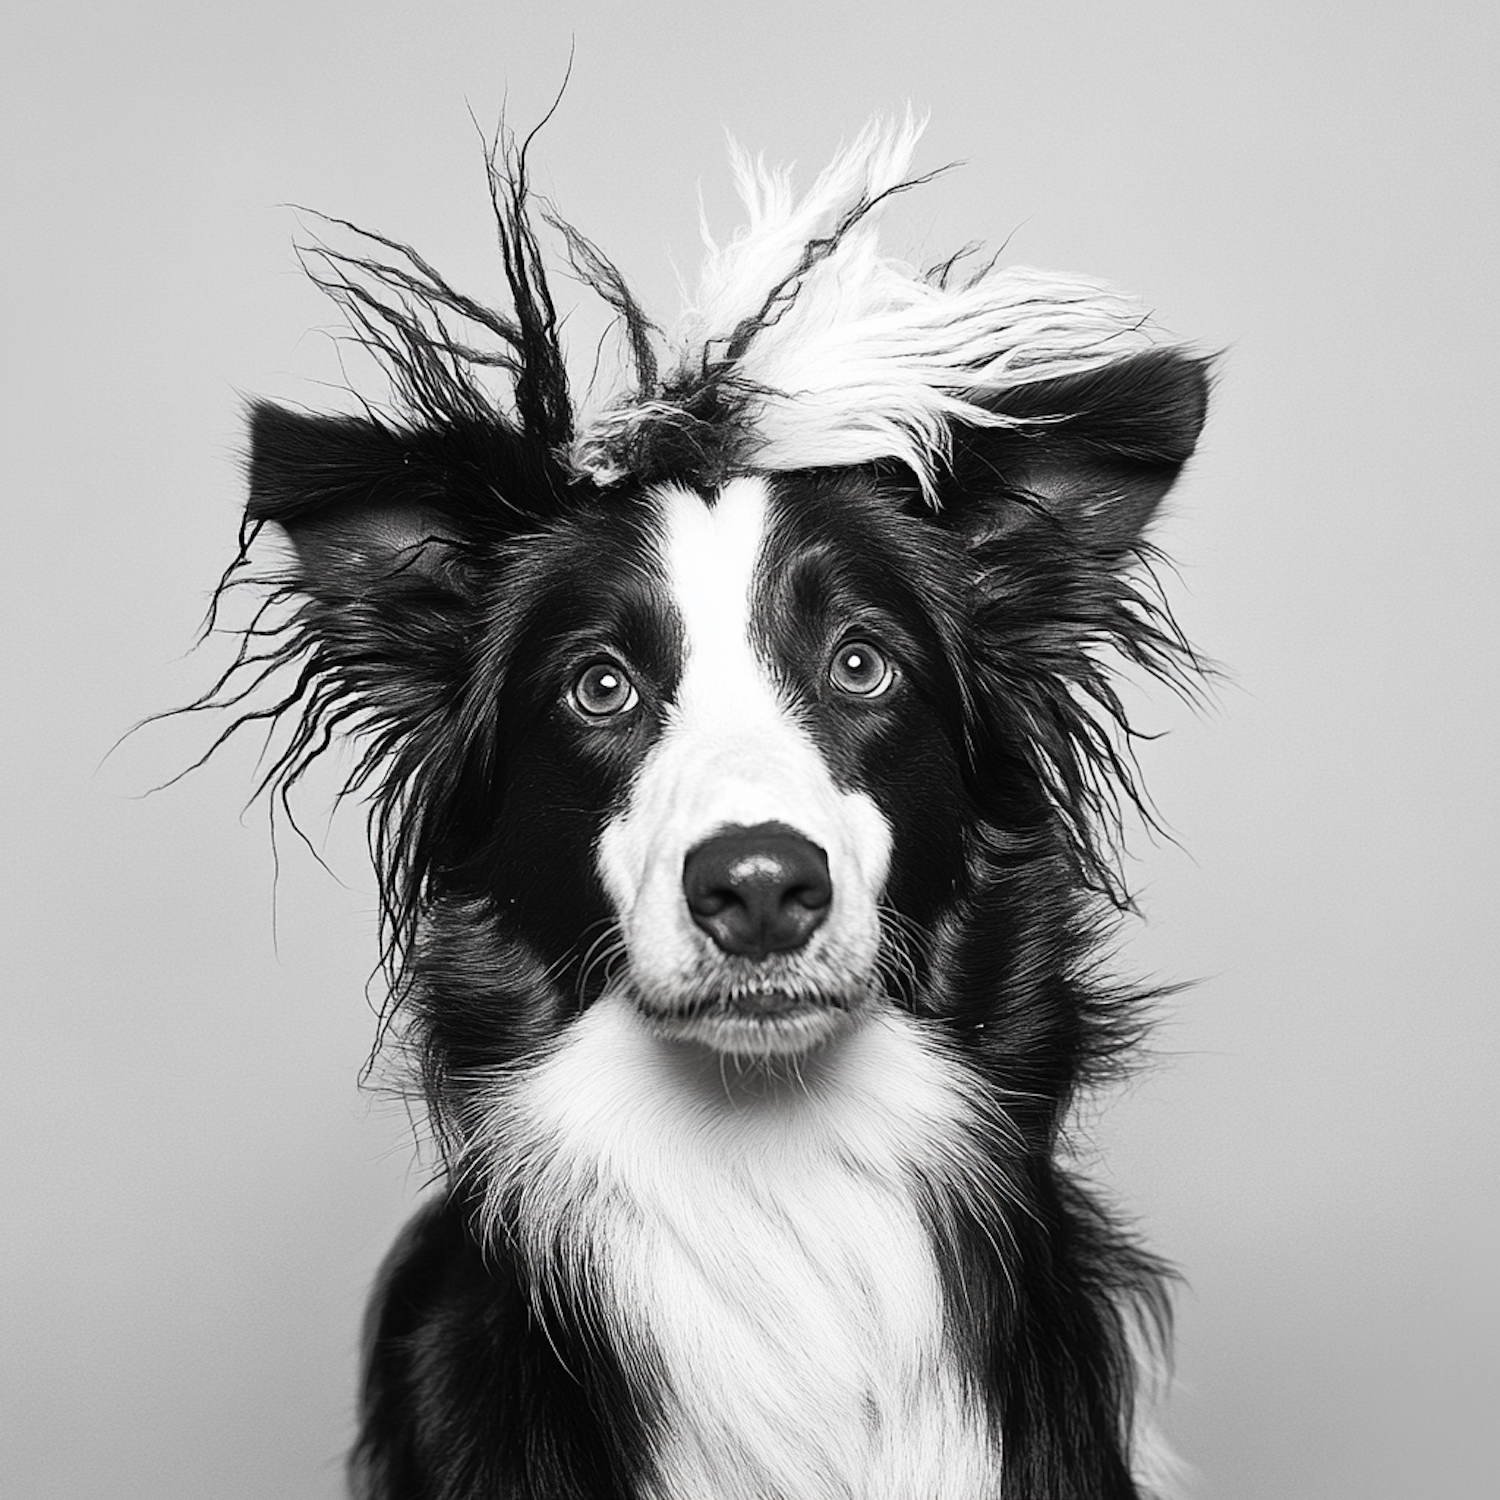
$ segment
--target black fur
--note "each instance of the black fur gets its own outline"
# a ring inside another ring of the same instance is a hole
[[[371,1500],[635,1497],[647,1468],[658,1393],[623,1368],[595,1308],[534,1286],[505,1242],[482,1236],[464,1134],[473,1081],[537,1053],[607,982],[610,913],[591,855],[674,689],[673,618],[638,567],[645,485],[664,477],[711,486],[746,460],[730,349],[675,385],[659,385],[646,323],[617,273],[583,237],[567,231],[574,260],[626,319],[642,390],[658,412],[617,456],[629,478],[601,487],[565,462],[574,426],[552,306],[527,212],[523,154],[491,171],[513,313],[495,314],[455,292],[410,249],[371,235],[367,256],[319,249],[317,273],[393,371],[397,416],[317,417],[257,404],[252,417],[247,549],[265,521],[283,527],[296,551],[218,699],[237,703],[261,676],[292,674],[290,691],[258,716],[290,726],[267,780],[283,797],[336,733],[361,737],[351,785],[372,795],[372,840],[385,903],[392,1020],[413,1062],[449,1170],[392,1255],[371,1313],[361,1435],[350,1466],[354,1492]],[[895,1000],[944,1034],[1006,1104],[1007,1130],[988,1143],[997,1203],[936,1203],[932,1215],[951,1307],[1004,1444],[1004,1500],[1129,1500],[1130,1321],[1163,1327],[1162,1271],[1057,1162],[1060,1129],[1079,1089],[1107,1075],[1139,1033],[1139,997],[1103,980],[1096,957],[1108,914],[1126,901],[1113,852],[1120,798],[1138,802],[1124,714],[1107,675],[1111,656],[1180,685],[1195,662],[1139,568],[1142,529],[1194,446],[1207,398],[1203,361],[1164,350],[1074,377],[1022,386],[996,399],[1021,427],[958,430],[936,510],[899,464],[774,476],[779,518],[755,627],[802,694],[817,698],[830,633],[855,619],[897,651],[906,672],[900,699],[812,724],[834,773],[867,788],[896,821],[884,968]],[[622,644],[648,702],[640,718],[610,734],[580,734],[556,696],[601,638]],[[488,331],[496,346],[486,355],[448,330],[455,316]],[[511,381],[508,406],[484,384],[495,369]]]

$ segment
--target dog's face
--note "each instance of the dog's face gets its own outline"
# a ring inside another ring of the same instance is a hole
[[[511,729],[491,878],[499,909],[510,913],[555,964],[591,945],[601,957],[589,990],[618,987],[665,1033],[739,1055],[797,1052],[823,1041],[890,986],[890,926],[925,920],[938,873],[952,886],[961,864],[964,811],[951,631],[961,609],[950,543],[865,476],[734,479],[710,492],[665,484],[565,521],[530,549],[500,612],[516,620],[494,696]]]
[[[314,755],[327,726],[359,715],[378,772],[382,875],[418,984],[411,990],[429,1079],[458,1081],[533,1052],[607,992],[630,1002],[663,1037],[741,1058],[801,1054],[827,1041],[885,999],[990,1026],[991,993],[945,959],[948,993],[939,1004],[928,983],[935,948],[956,922],[992,949],[1007,944],[1007,911],[1040,909],[1036,890],[1012,899],[996,889],[997,862],[1050,861],[1068,884],[1067,820],[1090,821],[1090,765],[1118,766],[1080,700],[1110,701],[1091,652],[1114,641],[1149,663],[1159,637],[1120,567],[1196,437],[1205,389],[1201,363],[1170,353],[1010,394],[1015,427],[963,433],[936,505],[898,464],[601,485],[540,470],[504,424],[402,432],[365,419],[313,418],[258,408],[252,478],[257,513],[282,522],[296,551],[284,594],[298,606],[285,658],[303,660],[308,699],[294,752]],[[976,885],[989,903],[972,921]]]

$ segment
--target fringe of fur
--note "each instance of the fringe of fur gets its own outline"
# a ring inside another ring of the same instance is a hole
[[[732,146],[733,162],[749,225],[727,245],[717,247],[704,229],[708,252],[699,290],[675,337],[674,371],[662,386],[604,412],[581,433],[569,454],[574,468],[605,484],[639,472],[654,429],[726,417],[736,431],[732,460],[754,469],[780,471],[896,459],[912,470],[930,499],[949,454],[951,425],[1018,426],[990,405],[1005,389],[1100,367],[1155,346],[1141,304],[1099,282],[1022,267],[988,265],[955,285],[956,257],[925,273],[880,253],[879,214],[893,195],[927,180],[905,175],[925,123],[909,115],[901,122],[873,122],[835,158],[804,197],[796,198],[787,170],[774,170]]]

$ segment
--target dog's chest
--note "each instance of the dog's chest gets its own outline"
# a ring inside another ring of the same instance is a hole
[[[900,1499],[983,1496],[993,1460],[983,1418],[949,1342],[941,1285],[926,1229],[899,1191],[820,1162],[771,1185],[742,1180],[684,1183],[683,1199],[671,1205],[647,1205],[608,1259],[616,1308],[632,1345],[652,1351],[660,1365],[665,1395],[654,1500],[712,1496],[725,1500]]]
[[[999,1492],[999,1457],[981,1397],[952,1340],[943,1284],[920,1198],[968,1121],[947,1060],[926,1047],[905,1017],[878,1017],[849,1040],[838,1074],[777,1099],[710,1106],[686,1093],[627,1007],[604,1001],[580,1022],[569,1042],[507,1099],[510,1151],[502,1169],[518,1192],[523,1247],[554,1284],[588,1265],[591,1296],[602,1300],[620,1359],[642,1390],[656,1393],[650,1500],[976,1500]]]

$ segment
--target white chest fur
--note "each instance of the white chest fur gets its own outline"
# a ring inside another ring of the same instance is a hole
[[[589,1277],[618,1328],[620,1353],[648,1386],[665,1390],[665,1417],[656,1447],[656,1500],[967,1500],[999,1493],[999,1454],[979,1401],[949,1341],[942,1288],[920,1201],[924,1184],[958,1188],[969,1169],[960,1147],[973,1125],[960,1070],[924,1038],[914,1021],[893,1012],[873,1016],[798,1080],[757,1094],[725,1085],[713,1066],[662,1045],[621,997],[597,1002],[550,1058],[498,1086],[480,1135],[493,1201],[507,1194],[518,1205],[522,1252],[544,1278]]]

